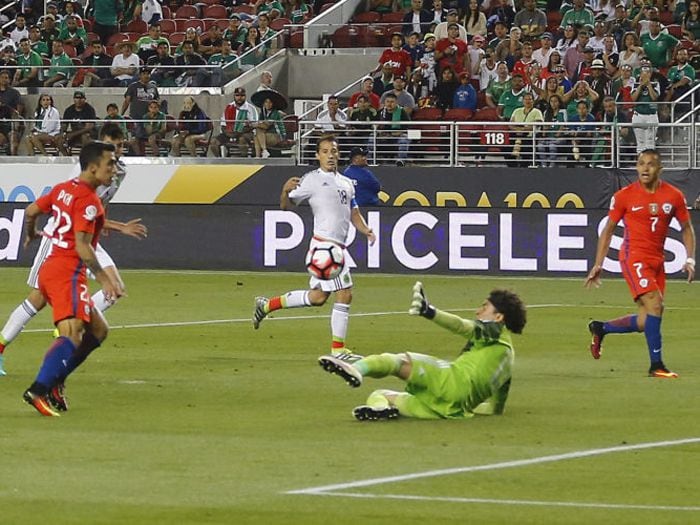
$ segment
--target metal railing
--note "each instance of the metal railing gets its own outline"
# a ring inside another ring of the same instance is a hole
[[[630,168],[635,166],[638,148],[635,137],[643,130],[654,130],[656,134],[655,147],[661,154],[666,168],[699,168],[698,149],[700,142],[700,124],[629,124],[553,122],[523,123],[423,121],[397,122],[352,122],[336,123],[306,120],[299,122],[298,152],[297,157],[300,164],[312,164],[315,160],[315,142],[323,134],[334,133],[338,139],[342,154],[346,156],[353,147],[363,147],[368,149],[368,163],[375,165],[412,165],[538,167],[589,167]]]

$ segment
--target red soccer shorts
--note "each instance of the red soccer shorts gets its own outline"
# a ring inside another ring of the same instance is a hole
[[[77,318],[89,324],[91,317],[92,304],[84,265],[79,261],[67,258],[49,257],[41,267],[39,275],[39,290],[52,307],[54,325],[62,320],[70,318]]]
[[[622,273],[627,283],[634,300],[643,295],[649,292],[657,290],[663,295],[665,291],[665,285],[666,281],[664,267],[664,260],[660,259],[652,260],[647,258],[630,256],[627,259],[620,261]]]

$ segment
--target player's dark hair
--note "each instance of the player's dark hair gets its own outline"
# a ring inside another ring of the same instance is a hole
[[[122,129],[118,124],[111,122],[106,122],[102,127],[99,134],[100,141],[108,137],[113,140],[124,140],[124,133]]]
[[[499,289],[495,289],[491,291],[488,299],[494,306],[497,311],[503,315],[504,319],[504,323],[510,331],[517,334],[521,333],[527,321],[526,309],[524,304],[518,295],[512,291]]]
[[[86,171],[90,164],[97,164],[100,160],[105,152],[115,152],[116,148],[115,145],[99,141],[95,141],[84,146],[81,150],[79,159],[80,163],[81,171]]]
[[[638,157],[639,159],[642,155],[649,154],[655,156],[656,160],[659,161],[661,159],[659,151],[653,148],[649,148],[644,150],[639,153]]]
[[[337,137],[333,134],[325,134],[320,137],[319,138],[316,145],[316,153],[319,153],[320,151],[321,144],[325,142],[336,142],[337,144]]]

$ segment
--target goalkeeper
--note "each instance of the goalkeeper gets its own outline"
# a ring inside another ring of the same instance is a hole
[[[503,413],[510,386],[514,352],[510,333],[520,334],[526,323],[526,309],[519,296],[510,291],[494,289],[477,310],[475,320],[467,320],[435,308],[427,301],[421,282],[416,282],[413,288],[413,297],[409,315],[421,315],[450,331],[465,337],[467,342],[460,356],[451,362],[420,353],[408,352],[397,354],[386,353],[368,356],[352,364],[329,355],[320,357],[318,362],[327,372],[339,375],[352,387],[360,387],[365,376],[379,378],[393,375],[406,381],[405,392],[378,390],[371,393],[366,404],[355,408],[352,414],[359,420],[393,419],[399,415],[424,419],[450,419],[469,418],[476,414],[487,415]]]

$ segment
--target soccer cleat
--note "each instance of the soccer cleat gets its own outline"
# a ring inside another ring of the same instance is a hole
[[[67,399],[65,395],[65,383],[59,383],[49,390],[49,392],[46,397],[49,402],[54,409],[60,412],[64,412],[68,410],[68,403]]]
[[[61,415],[51,407],[46,397],[34,393],[27,389],[23,394],[23,398],[25,402],[32,406],[41,414],[45,416],[52,417],[58,417]]]
[[[256,330],[259,328],[260,324],[267,315],[264,309],[268,302],[268,299],[264,297],[255,297],[255,307],[253,317],[253,325]]]
[[[372,421],[396,419],[399,415],[399,411],[396,407],[391,407],[380,409],[375,408],[365,405],[361,405],[353,409],[352,413],[355,418],[360,421]]]
[[[601,355],[602,351],[602,342],[604,338],[605,334],[603,329],[604,323],[600,321],[595,321],[591,320],[588,325],[588,328],[592,336],[592,339],[590,345],[590,350],[591,354],[594,359],[599,359]]]
[[[649,377],[665,378],[672,379],[678,378],[679,376],[677,373],[670,371],[662,363],[658,365],[652,365],[649,370]]]
[[[0,377],[6,375],[6,373],[4,369],[4,358],[3,354],[0,354]]]
[[[346,349],[341,350],[343,351],[333,352],[332,350],[331,356],[339,360],[352,364],[364,358],[364,356],[354,353]]]
[[[55,328],[52,332],[52,337],[55,339],[59,337],[60,335],[58,328]]]
[[[338,375],[344,379],[348,385],[354,388],[359,387],[362,383],[362,375],[355,369],[353,365],[334,356],[325,355],[320,357],[318,361],[320,366],[326,371],[332,374]]]

